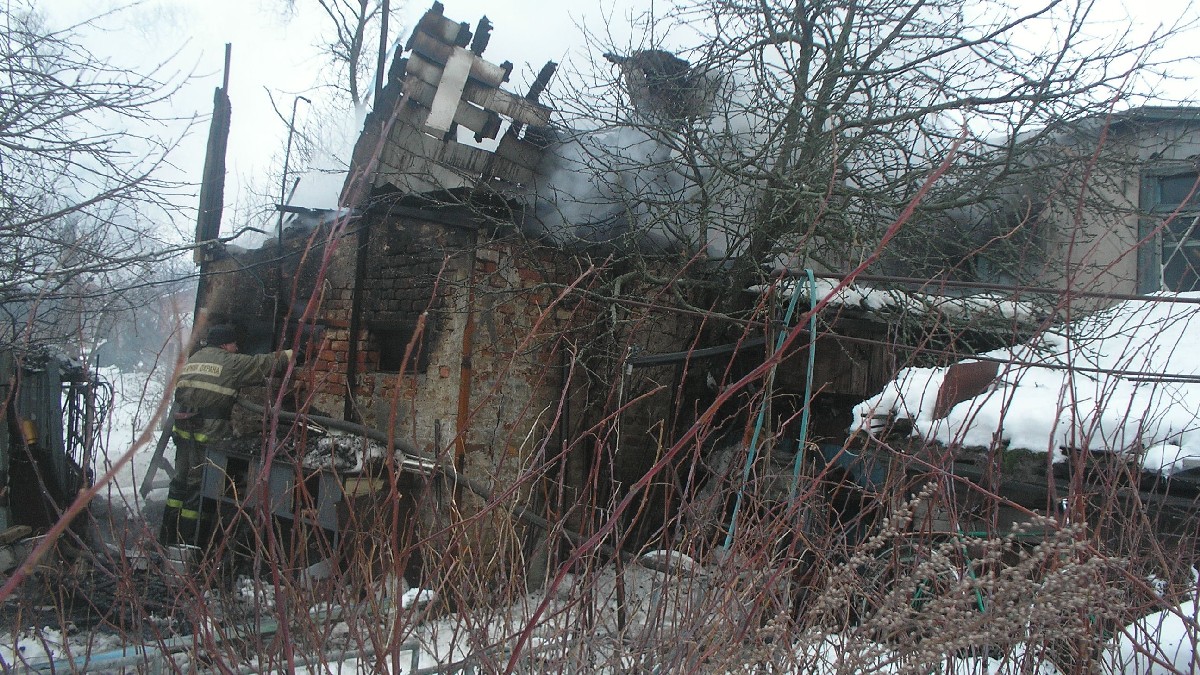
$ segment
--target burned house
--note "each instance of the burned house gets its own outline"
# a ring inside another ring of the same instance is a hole
[[[366,494],[403,503],[409,533],[421,518],[440,520],[411,541],[427,555],[458,555],[490,562],[479,568],[542,571],[569,535],[545,530],[546,521],[628,548],[675,545],[680,535],[705,548],[728,535],[731,509],[769,512],[792,500],[787,485],[795,467],[812,465],[820,483],[832,483],[817,508],[854,509],[840,485],[903,496],[910,484],[889,484],[888,457],[873,465],[848,436],[854,405],[881,390],[902,363],[949,364],[959,355],[1017,343],[1046,321],[1053,309],[1030,307],[1014,313],[1002,298],[969,296],[972,287],[932,295],[895,290],[884,300],[842,288],[832,297],[834,275],[793,283],[720,291],[728,272],[689,244],[690,231],[645,232],[633,226],[639,208],[583,200],[562,177],[564,165],[587,161],[590,138],[553,129],[552,110],[537,100],[555,70],[549,63],[525,95],[505,89],[512,67],[483,58],[490,26],[456,23],[435,4],[415,29],[357,143],[339,210],[315,211],[287,207],[290,226],[256,251],[209,248],[201,295],[208,322],[235,322],[249,351],[296,346],[305,356],[282,392],[266,391],[259,403],[373,432],[385,445],[420,455],[433,468],[386,481],[387,461],[375,458],[384,473],[326,484],[346,505]],[[657,54],[645,58],[613,57],[627,79],[639,67],[641,96],[678,90],[690,81],[682,62]],[[468,530],[451,551],[427,536],[456,528]],[[708,283],[676,286],[650,282],[685,274]],[[722,292],[736,298],[740,311],[713,311]],[[673,185],[673,176],[661,169],[642,184]],[[253,435],[262,430],[260,414],[242,428]],[[648,248],[652,255],[623,256],[629,246]],[[655,155],[636,138],[623,147]],[[346,513],[325,520],[331,528],[345,526]],[[452,480],[428,489],[438,471]]]
[[[492,487],[497,500],[513,500],[586,533],[599,525],[595,513],[619,507],[630,546],[664,538],[674,508],[705,481],[691,469],[713,446],[744,447],[762,386],[760,367],[791,327],[779,323],[786,300],[744,292],[742,320],[719,325],[697,307],[712,305],[711,291],[676,297],[643,281],[648,276],[688,273],[720,279],[723,270],[706,268],[678,246],[661,246],[636,269],[620,257],[621,246],[646,243],[617,240],[630,228],[599,217],[566,235],[530,221],[539,209],[535,193],[553,166],[551,110],[538,102],[538,92],[554,73],[550,63],[524,96],[505,90],[511,64],[494,65],[483,57],[487,27],[452,22],[437,5],[418,24],[358,142],[339,211],[312,212],[289,207],[289,227],[259,249],[208,248],[200,296],[206,321],[238,324],[246,352],[296,346],[306,355],[282,398],[291,409],[378,429],[465,477]],[[810,433],[838,445],[844,440],[850,406],[884,385],[894,369],[891,324],[842,308],[822,315],[810,383],[797,363],[810,361],[806,326],[788,343],[770,388],[775,402],[769,427],[795,429],[797,415],[814,395],[823,414],[814,415]],[[467,517],[485,504],[466,496],[457,511],[487,541],[517,556],[543,533],[524,534],[513,543],[511,526]],[[419,479],[401,499],[419,499]],[[274,404],[279,392],[265,392],[260,403]],[[242,431],[258,433],[258,422],[252,417]],[[720,516],[714,513],[711,536],[718,536]]]

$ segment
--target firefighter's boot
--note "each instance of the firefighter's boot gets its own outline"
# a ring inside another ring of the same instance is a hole
[[[169,498],[164,509],[161,526],[158,538],[161,545],[165,547],[174,546],[180,544],[180,516],[182,508],[182,502],[174,499]]]
[[[179,510],[178,525],[178,537],[177,544],[184,544],[196,547],[199,543],[199,532],[200,526],[199,521],[200,513],[196,510],[183,508]]]

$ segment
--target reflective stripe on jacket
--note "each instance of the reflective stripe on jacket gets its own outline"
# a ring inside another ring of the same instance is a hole
[[[199,419],[182,430],[177,423],[175,431],[185,438],[204,442],[229,436],[232,430],[229,420],[240,387],[260,383],[278,367],[286,363],[289,355],[284,351],[260,355],[244,355],[209,346],[198,350],[181,370],[175,393],[176,409],[181,412],[198,414]]]

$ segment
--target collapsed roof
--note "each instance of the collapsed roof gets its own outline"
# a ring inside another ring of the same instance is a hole
[[[523,127],[548,125],[551,110],[536,100],[555,70],[554,62],[547,63],[528,93],[522,97],[501,88],[510,78],[512,63],[494,64],[482,57],[492,26],[484,17],[473,32],[468,25],[444,17],[441,3],[436,3],[420,20],[406,46],[407,56],[394,61],[384,93],[369,117],[355,149],[342,203],[354,207],[366,194],[353,195],[355,182],[366,176],[371,190],[389,187],[405,195],[481,187],[498,180],[514,188],[532,183],[543,152],[538,146],[520,137]],[[471,131],[476,142],[493,141],[490,147],[462,142],[459,137],[462,129]]]

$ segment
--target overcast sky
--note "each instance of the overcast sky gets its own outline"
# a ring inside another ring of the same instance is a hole
[[[287,125],[273,109],[271,98],[287,117],[297,94],[318,100],[323,94],[313,87],[326,63],[315,47],[328,24],[314,0],[295,0],[296,12],[286,13],[287,0],[146,0],[132,5],[121,0],[37,0],[37,4],[57,28],[119,8],[98,22],[101,31],[90,31],[90,50],[129,68],[142,68],[170,59],[170,71],[189,76],[186,83],[170,100],[170,113],[198,120],[172,159],[185,177],[195,180],[202,166],[213,91],[220,84],[226,43],[232,43],[230,95],[233,111],[228,163],[227,204],[255,200],[245,192],[277,168],[286,140]],[[486,13],[495,26],[487,55],[497,62],[509,60],[516,64],[513,89],[520,92],[546,60],[562,61],[582,42],[575,21],[597,22],[602,16],[596,1],[584,0],[551,3],[495,2],[448,0],[446,16],[473,25]],[[406,41],[411,27],[432,3],[405,4],[392,0],[403,9],[400,26],[392,25],[392,43]],[[321,127],[345,127],[353,136],[358,124],[348,110],[340,120],[321,120]],[[300,100],[297,111],[298,128],[311,121],[308,106]]]
[[[324,64],[315,47],[326,24],[314,0],[295,0],[296,12],[290,17],[283,10],[288,0],[145,0],[105,18],[92,50],[119,63],[140,68],[170,58],[171,68],[192,75],[170,102],[174,114],[197,117],[198,123],[173,158],[185,177],[198,177],[202,163],[213,89],[220,84],[225,42],[232,43],[231,95],[233,111],[228,167],[227,203],[253,200],[246,193],[248,184],[266,184],[264,179],[278,163],[285,143],[287,126],[272,109],[268,93],[273,94],[278,107],[288,115],[296,95],[319,96],[312,88]],[[584,57],[579,23],[601,34],[608,20],[615,25],[627,24],[631,6],[639,11],[654,7],[654,0],[564,0],[537,3],[525,0],[445,0],[445,16],[474,25],[485,13],[495,26],[487,55],[494,62],[509,60],[517,64],[511,88],[519,93],[546,60],[563,61]],[[34,0],[56,25],[82,20],[111,8],[129,5],[121,0]],[[1140,2],[1136,20],[1148,26],[1177,17],[1187,4],[1184,0]],[[433,3],[411,2],[404,5],[400,27],[393,26],[393,42],[404,40],[420,15]],[[1120,0],[1098,0],[1116,28],[1125,24],[1126,11]],[[325,128],[343,126],[351,136],[357,132],[357,123],[348,112],[343,120],[321,120]],[[302,101],[298,106],[297,126],[304,126],[311,111]],[[1187,85],[1174,92],[1177,97],[1194,97],[1194,87]],[[1186,40],[1176,48],[1181,53],[1194,48],[1195,40]]]

